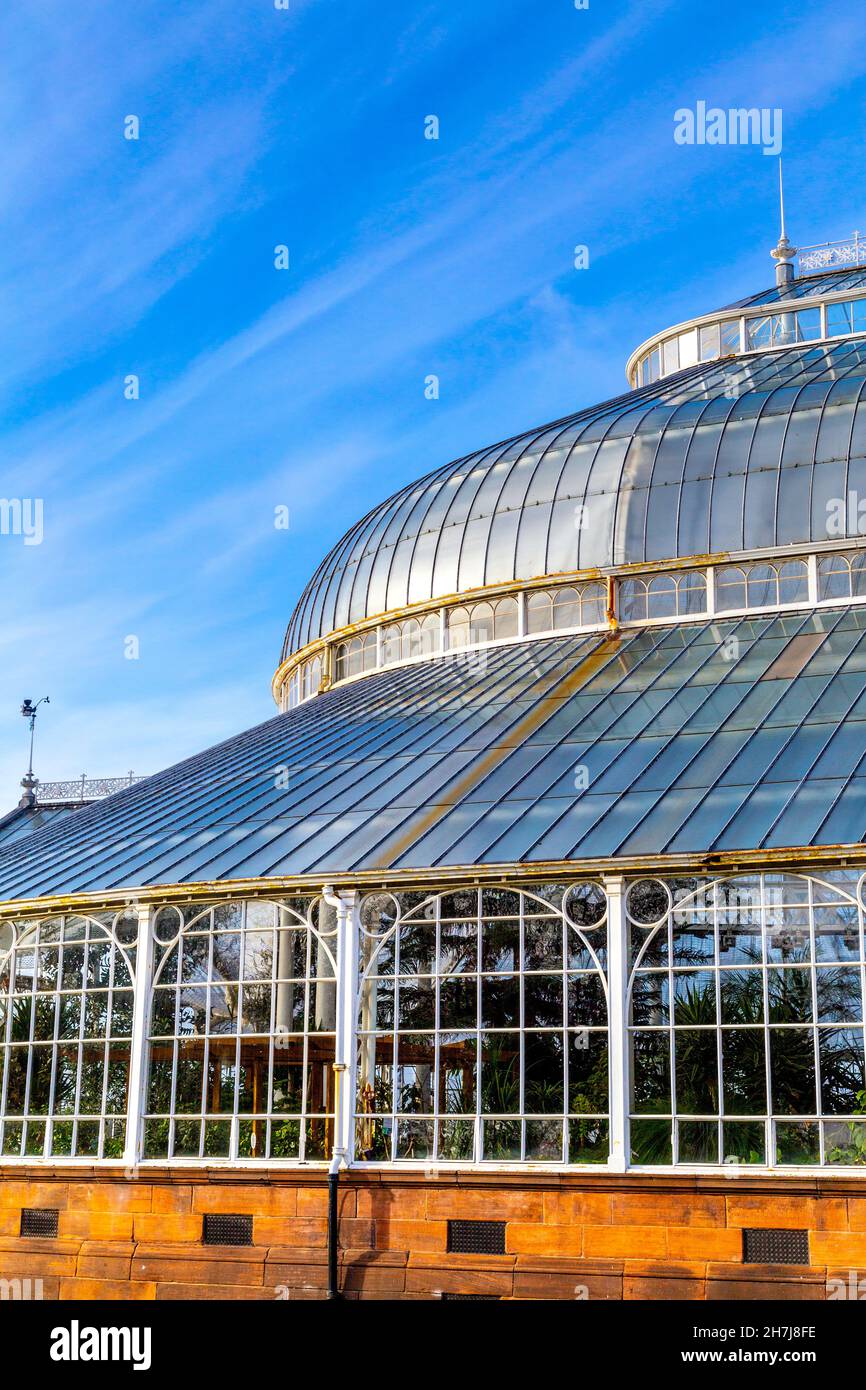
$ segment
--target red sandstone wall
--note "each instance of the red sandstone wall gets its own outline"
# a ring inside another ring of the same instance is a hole
[[[341,1185],[341,1284],[348,1298],[429,1299],[449,1293],[479,1293],[515,1299],[825,1299],[829,1280],[866,1279],[866,1182],[830,1179],[614,1178],[608,1175],[425,1175],[420,1172],[403,1175],[344,1174]],[[152,1170],[132,1180],[120,1172],[0,1169],[0,1279],[41,1279],[45,1299],[304,1299],[324,1297],[326,1285],[326,1187],[324,1174],[211,1170]],[[742,1265],[742,1227],[796,1227],[810,1230],[810,1267]],[[446,1253],[448,1218],[504,1220],[507,1254],[496,1257]],[[253,1247],[204,1247],[200,1240],[205,1212],[253,1213]],[[59,1237],[52,1241],[19,1235],[21,1207],[59,1208]]]

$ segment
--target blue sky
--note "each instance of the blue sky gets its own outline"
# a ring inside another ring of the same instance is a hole
[[[0,496],[44,499],[43,544],[1,534],[0,810],[14,804],[27,756],[21,697],[52,697],[39,722],[36,769],[43,778],[153,771],[272,714],[269,684],[293,603],[319,559],[365,509],[440,462],[622,391],[627,353],[652,331],[771,284],[769,249],[777,237],[776,164],[755,147],[683,147],[673,142],[674,110],[696,104],[782,107],[789,235],[801,245],[843,236],[866,223],[862,175],[866,68],[866,8],[818,2],[785,10],[732,0],[595,0],[582,12],[569,0],[291,0],[287,13],[268,0],[141,0],[135,6],[95,0],[8,0],[0,16],[0,460]],[[590,269],[573,269],[575,244],[590,247]],[[274,269],[275,245],[289,246],[290,270]],[[424,378],[439,375],[440,400],[425,400]],[[440,140],[424,140],[427,115],[440,118]],[[127,375],[140,377],[140,400],[124,399]],[[139,116],[140,139],[124,140],[124,119]],[[290,508],[289,531],[274,528],[276,506]],[[125,658],[126,637],[138,638],[139,659]]]

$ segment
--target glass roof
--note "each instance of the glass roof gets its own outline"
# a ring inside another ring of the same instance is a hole
[[[399,491],[358,522],[326,557],[300,599],[285,635],[283,659],[312,640],[348,625],[414,603],[442,598],[476,587],[585,569],[744,549],[805,544],[827,538],[828,503],[853,491],[866,497],[866,340],[844,338],[818,346],[805,345],[698,365],[647,386],[453,462]]]
[[[251,877],[523,862],[857,843],[866,835],[866,611],[846,608],[651,628],[610,635],[552,637],[448,657],[417,667],[396,668],[318,698],[38,831],[24,842],[0,850],[0,896],[10,898]]]
[[[0,820],[0,846],[4,846],[18,840],[25,838],[38,829],[54,820],[69,814],[75,808],[70,806],[39,807],[41,806],[25,807],[19,806]]]
[[[771,304],[783,300],[798,299],[866,289],[866,265],[801,277],[781,287],[776,286],[728,305],[720,313],[739,308],[747,308],[763,304]]]

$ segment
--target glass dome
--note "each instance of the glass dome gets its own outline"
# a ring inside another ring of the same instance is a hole
[[[646,386],[681,369],[702,362],[753,351],[790,346],[803,342],[819,342],[866,332],[866,268],[860,267],[788,279],[767,290],[653,336],[642,344],[629,358],[625,372],[631,386]]]
[[[797,344],[694,365],[665,379],[454,461],[395,493],[360,520],[325,558],[303,593],[288,626],[281,659],[336,630],[409,606],[516,581],[754,549],[810,544],[828,539],[828,509],[853,491],[866,497],[866,340],[848,336],[812,346]],[[835,538],[857,535],[857,516],[846,516]]]

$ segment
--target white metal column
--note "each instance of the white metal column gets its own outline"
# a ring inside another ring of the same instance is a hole
[[[807,557],[807,572],[808,594],[808,601],[811,606],[816,606],[819,600],[818,587],[818,562],[816,554],[813,554]]]
[[[336,1103],[334,1157],[348,1167],[354,1158],[354,1102],[356,1058],[358,973],[360,925],[359,914],[359,893],[355,890],[345,890],[335,893],[326,887],[322,895],[337,908],[337,1003],[334,1071],[336,1078]]]
[[[628,927],[624,904],[624,880],[620,875],[603,879],[608,901],[608,961],[610,1092],[610,1155],[608,1167],[611,1171],[624,1172],[628,1168],[629,1148],[628,1120],[629,1102],[629,1072],[627,1018],[628,952]]]
[[[152,910],[147,906],[138,904],[138,939],[135,962],[132,1030],[124,1163],[128,1167],[134,1167],[142,1156],[143,1118],[145,1107],[145,1091],[147,1083],[147,1036],[153,960]]]

